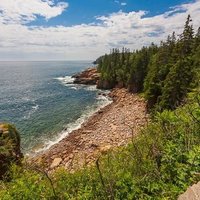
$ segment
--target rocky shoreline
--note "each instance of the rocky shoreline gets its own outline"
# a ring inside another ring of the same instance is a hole
[[[100,78],[100,73],[97,72],[97,68],[93,67],[89,68],[83,71],[72,76],[72,78],[76,79],[72,82],[75,84],[79,84],[92,85],[97,85]]]
[[[42,166],[48,171],[52,171],[59,167],[63,167],[69,170],[74,170],[90,164],[94,162],[102,153],[107,151],[113,148],[125,145],[136,135],[137,135],[140,129],[147,124],[148,120],[148,116],[146,112],[146,103],[143,98],[139,97],[138,95],[129,93],[126,89],[114,89],[110,92],[109,96],[113,99],[113,103],[112,103],[101,109],[91,117],[84,123],[82,125],[80,129],[76,130],[71,133],[65,138],[58,143],[54,145],[48,150],[37,156],[32,158],[29,158],[29,162],[37,164]]]

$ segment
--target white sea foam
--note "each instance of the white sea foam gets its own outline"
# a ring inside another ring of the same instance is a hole
[[[79,89],[75,86],[69,87],[72,89],[77,90]]]
[[[56,144],[61,141],[61,140],[67,136],[73,131],[79,129],[84,122],[96,112],[100,110],[102,108],[106,106],[111,103],[112,103],[112,100],[106,96],[100,95],[98,95],[97,98],[97,103],[94,105],[87,108],[83,113],[80,118],[79,118],[74,122],[67,124],[64,131],[63,131],[59,134],[58,135],[54,140],[50,140],[46,142],[45,143],[43,147],[44,148],[39,149],[35,151],[36,154],[39,153],[43,152],[48,149],[55,144]]]
[[[89,85],[91,86],[86,86],[85,89],[89,91],[96,91],[97,90],[96,85]]]
[[[28,97],[22,97],[22,100],[27,101],[25,102],[30,101],[34,101],[32,100]]]
[[[62,132],[57,135],[57,137],[51,140],[45,141],[43,147],[37,150],[35,150],[33,154],[35,154],[43,152],[48,149],[55,144],[59,143],[62,139],[69,135],[72,131],[79,129],[84,122],[96,112],[100,110],[102,108],[106,106],[112,102],[112,100],[106,95],[97,95],[96,100],[97,100],[95,104],[91,106],[88,107],[78,119],[74,122],[67,124]],[[77,90],[82,89],[89,91],[98,91],[104,93],[102,94],[106,94],[110,92],[108,91],[103,91],[96,88],[96,85],[90,85],[74,84],[73,82],[74,80],[75,79],[70,76],[64,76],[66,77],[61,77],[55,78],[58,80],[64,85],[70,88],[71,89]]]
[[[64,77],[60,77],[54,78],[60,81],[64,84],[72,84],[74,80],[75,79],[71,77],[73,76],[66,76]]]
[[[96,85],[90,85],[76,84],[69,84],[71,85],[66,85],[70,87],[70,89],[78,90],[83,89],[89,91],[97,91],[98,89],[97,90]]]
[[[96,85],[90,85],[78,84],[74,84],[73,82],[75,79],[70,76],[66,76],[64,77],[60,77],[54,78],[59,81],[67,87],[69,87],[71,89],[77,90],[84,89],[88,91],[95,91],[97,90]]]
[[[25,119],[29,119],[33,113],[34,113],[38,110],[39,106],[40,105],[35,105],[34,107],[33,105],[31,109],[28,113],[28,114],[23,117]]]
[[[102,95],[98,95],[97,99],[96,97],[97,100],[105,101],[109,98],[106,96]]]

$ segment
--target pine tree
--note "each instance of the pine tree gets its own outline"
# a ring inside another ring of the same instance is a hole
[[[194,31],[192,23],[191,25],[192,20],[190,15],[188,15],[187,19],[185,24],[183,33],[180,35],[180,39],[179,46],[180,53],[179,58],[180,56],[184,58],[186,56],[192,53],[193,44],[194,40],[193,41],[194,37]]]
[[[101,74],[101,80],[104,81],[104,88],[111,88],[116,86],[121,87],[128,87],[129,91],[134,92],[144,92],[147,100],[148,100],[148,107],[151,108],[155,106],[159,111],[165,108],[169,109],[173,109],[182,102],[190,88],[194,87],[193,80],[200,72],[200,27],[198,30],[196,35],[194,37],[194,32],[190,15],[188,15],[183,32],[177,40],[176,37],[175,32],[168,36],[166,41],[162,41],[159,48],[153,44],[149,47],[143,47],[142,49],[131,52],[129,49],[123,48],[121,52],[117,49],[112,49],[109,55],[106,55],[102,58],[98,68]]]
[[[174,109],[179,105],[180,105],[183,100],[186,96],[187,93],[190,89],[190,87],[194,77],[193,68],[192,70],[193,62],[191,59],[187,58],[186,59],[180,60],[172,67],[165,81],[164,82],[164,86],[162,91],[162,95],[160,99],[159,105],[161,109],[161,110],[166,109]]]

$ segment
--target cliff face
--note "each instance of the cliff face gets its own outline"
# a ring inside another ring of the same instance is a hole
[[[79,73],[72,76],[73,79],[74,77],[74,83],[77,84],[92,85],[96,85],[98,89],[113,89],[114,87],[121,88],[123,87],[118,84],[117,86],[115,82],[108,81],[106,80],[102,80],[100,76],[100,74],[97,70],[97,68],[93,67],[91,68],[89,68]]]
[[[20,149],[20,136],[16,129],[12,126],[8,124],[1,124],[0,122],[0,179],[1,179],[8,169],[11,163],[19,163],[21,158],[23,157],[23,156]]]
[[[74,83],[77,84],[93,85],[96,85],[99,79],[100,75],[97,71],[97,69],[95,68],[89,68],[80,73],[76,74],[71,78],[75,78]]]

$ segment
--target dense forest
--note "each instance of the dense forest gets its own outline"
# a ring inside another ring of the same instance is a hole
[[[125,48],[120,51],[117,49],[113,49],[110,54],[100,57],[97,61],[98,65],[98,69],[101,74],[101,78],[98,84],[98,88],[126,87],[130,92],[139,93],[147,99],[149,111],[152,115],[151,121],[140,133],[137,137],[126,146],[120,147],[116,150],[111,150],[99,158],[93,166],[86,167],[77,171],[70,173],[63,169],[59,169],[51,174],[48,175],[44,170],[32,167],[23,161],[20,166],[11,165],[10,169],[0,182],[0,199],[7,200],[26,199],[30,200],[51,199],[89,199],[112,200],[117,199],[122,200],[127,199],[134,200],[156,200],[165,199],[174,200],[191,185],[200,181],[200,96],[199,79],[200,57],[200,28],[195,34],[190,16],[189,15],[184,27],[183,33],[178,36],[174,33],[168,37],[166,41],[162,41],[159,47],[153,44],[148,47],[144,47],[140,50],[132,52]]]
[[[153,108],[157,111],[161,111],[165,109],[173,109],[182,104],[187,93],[197,86],[198,82],[197,81],[198,72],[200,64],[200,27],[195,34],[192,24],[191,16],[189,15],[185,24],[183,32],[176,39],[176,35],[174,32],[168,36],[166,41],[162,41],[159,46],[152,44],[148,47],[144,47],[131,53],[129,49],[123,48],[121,53],[119,49],[113,49],[109,55],[102,56],[96,61],[98,64],[98,69],[101,74],[101,79],[98,85],[99,88],[109,89],[115,87],[125,87],[129,89],[129,91],[136,93],[143,92],[148,102],[148,108]]]

